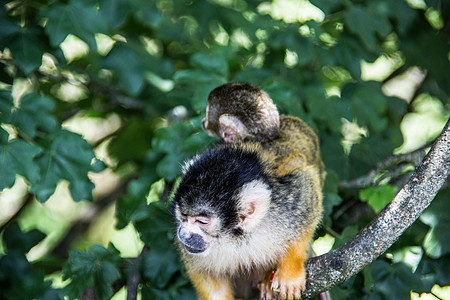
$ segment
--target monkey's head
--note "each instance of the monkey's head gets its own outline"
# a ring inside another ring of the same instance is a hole
[[[244,239],[261,221],[266,214],[271,198],[271,190],[264,167],[256,151],[230,146],[220,146],[208,150],[187,162],[183,169],[183,176],[174,197],[173,207],[177,229],[177,238],[179,242],[188,253],[208,255],[209,251],[222,245],[228,240]]]
[[[258,88],[247,83],[229,83],[218,87],[211,91],[208,97],[208,104],[206,110],[206,116],[203,120],[203,126],[205,130],[209,135],[218,137],[227,142],[234,142],[246,140],[256,141],[260,142],[277,138],[279,134],[279,116],[278,111],[271,98],[265,93]]]

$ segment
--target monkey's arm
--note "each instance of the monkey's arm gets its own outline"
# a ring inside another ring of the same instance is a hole
[[[308,258],[308,254],[314,231],[310,230],[303,235],[297,240],[292,243],[287,251],[280,259],[279,266],[274,275],[272,282],[272,290],[279,290],[281,300],[282,299],[299,299],[301,296],[301,292],[305,289],[306,279],[306,275],[305,264]]]

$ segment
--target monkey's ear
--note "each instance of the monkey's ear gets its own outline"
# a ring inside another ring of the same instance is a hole
[[[247,129],[243,123],[236,117],[228,114],[224,114],[219,117],[219,122],[220,130],[219,128],[220,138],[226,142],[236,142],[244,139],[250,135]]]
[[[267,212],[269,204],[270,204],[271,192],[267,184],[259,180],[254,180],[250,182],[245,184],[244,184],[241,191],[239,195],[240,199],[240,217],[241,215],[240,226],[246,230],[250,230],[259,224],[265,216]]]

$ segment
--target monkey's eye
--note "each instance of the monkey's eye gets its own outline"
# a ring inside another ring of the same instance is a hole
[[[183,220],[187,220],[188,216],[188,215],[182,212],[180,211],[182,210],[178,210],[179,215],[181,219],[181,220],[185,221]]]
[[[205,225],[209,224],[210,219],[206,217],[197,217],[196,216],[195,221],[201,224]]]

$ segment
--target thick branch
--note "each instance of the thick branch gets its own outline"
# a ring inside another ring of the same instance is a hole
[[[450,118],[421,165],[416,170],[407,184],[403,187],[392,201],[364,228],[351,240],[343,246],[331,252],[321,256],[312,258],[307,262],[307,290],[303,293],[303,297],[310,297],[320,292],[325,291],[353,276],[373,261],[390,247],[399,237],[420,215],[431,202],[450,174]]]

